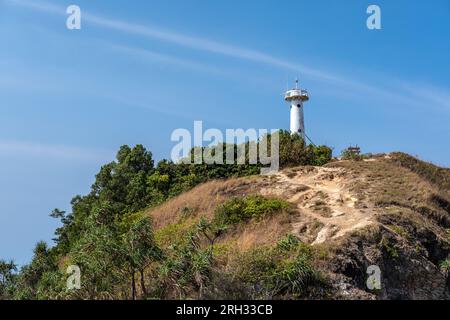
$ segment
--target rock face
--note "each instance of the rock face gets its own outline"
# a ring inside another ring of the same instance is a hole
[[[427,253],[417,249],[409,243],[396,239],[396,235],[387,230],[382,228],[375,238],[370,239],[363,236],[361,237],[353,236],[349,239],[337,250],[336,255],[330,263],[333,272],[344,276],[344,280],[350,288],[356,287],[364,290],[366,286],[366,280],[368,275],[363,272],[371,265],[379,266],[381,273],[381,288],[375,296],[380,299],[450,299],[448,280],[435,264],[430,261]],[[380,248],[380,243],[388,243],[382,241],[388,241],[395,244],[395,253],[384,247]]]
[[[449,271],[446,263],[450,258],[450,169],[439,168],[403,154],[389,154],[370,158],[366,161],[335,161],[323,167],[301,167],[286,169],[272,176],[244,178],[211,182],[200,186],[150,212],[153,217],[156,229],[171,223],[182,208],[195,208],[197,215],[211,218],[215,207],[227,199],[252,194],[281,198],[292,204],[293,212],[287,216],[273,217],[265,221],[240,226],[220,241],[232,245],[232,252],[244,252],[254,247],[273,245],[284,235],[291,234],[304,243],[326,253],[317,263],[317,267],[330,279],[334,293],[328,298],[339,299],[450,299],[450,288]],[[371,291],[367,285],[369,265],[379,267],[381,289]],[[223,268],[228,269],[225,261]]]

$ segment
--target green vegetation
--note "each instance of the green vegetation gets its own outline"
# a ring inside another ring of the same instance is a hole
[[[352,150],[350,149],[352,148],[346,148],[348,149],[344,149],[341,153],[341,157],[343,160],[347,160],[360,161],[364,159],[364,155],[362,155]]]
[[[313,264],[315,253],[312,247],[301,243],[289,235],[281,240],[276,247],[264,247],[254,249],[239,256],[235,263],[236,273],[238,280],[250,287],[252,296],[257,299],[288,298],[306,298],[310,296],[316,297],[322,295],[326,295],[328,287],[328,281],[321,273],[316,270]]]
[[[244,197],[231,199],[217,208],[214,219],[216,224],[231,225],[247,221],[254,218],[260,218],[289,208],[289,204],[285,201],[277,199],[268,199],[258,195],[252,195]]]
[[[299,246],[300,243],[298,239],[292,234],[288,234],[287,236],[283,238],[277,243],[277,247],[279,250],[288,252],[294,249]]]
[[[284,168],[303,165],[310,165],[321,166],[329,162],[332,158],[332,149],[327,146],[323,146],[307,145],[303,139],[297,134],[292,135],[289,131],[283,130],[279,130],[279,155],[280,167]],[[227,147],[234,151],[234,159],[240,158],[238,150],[245,145],[245,153],[244,157],[246,165],[241,165],[216,164],[210,165],[205,164],[199,165],[195,165],[200,172],[210,178],[217,178],[235,176],[243,176],[259,174],[261,166],[260,164],[254,165],[249,165],[249,152],[251,143],[248,142],[242,145],[234,145],[232,146],[224,144],[219,145],[223,151],[223,163],[226,163]],[[200,156],[205,153],[214,155],[215,150],[210,148],[194,148],[191,152],[189,162],[193,163],[196,155]],[[269,154],[271,153],[271,135],[268,135],[267,141]],[[267,148],[259,143],[252,144],[256,148]]]
[[[202,218],[199,222],[190,228],[183,234],[178,234],[179,239],[176,244],[171,245],[164,253],[165,255],[161,263],[156,269],[157,276],[154,279],[152,287],[157,289],[150,296],[157,297],[186,298],[193,289],[201,299],[204,289],[209,285],[214,261],[215,243],[222,234],[224,230],[217,228]]]
[[[385,251],[386,251],[390,258],[395,259],[399,258],[399,254],[397,249],[396,249],[395,245],[391,244],[389,240],[385,239],[384,238],[381,242],[382,249],[383,247]]]
[[[116,160],[101,167],[88,194],[75,196],[71,201],[72,209],[70,213],[56,209],[51,212],[50,216],[61,221],[61,226],[55,230],[55,246],[50,248],[43,242],[37,243],[32,261],[18,272],[15,263],[0,260],[0,298],[25,299],[136,299],[171,297],[176,298],[185,296],[194,290],[201,295],[210,278],[215,254],[221,248],[215,242],[225,232],[228,225],[262,217],[287,208],[287,203],[280,200],[251,196],[240,199],[234,199],[217,209],[214,221],[193,221],[189,207],[182,210],[182,220],[153,233],[151,220],[144,214],[144,210],[157,205],[208,180],[259,174],[261,165],[257,164],[230,165],[173,163],[164,159],[155,165],[152,154],[141,145],[135,147],[121,146],[117,154]],[[286,131],[280,131],[280,167],[299,165],[323,165],[331,159],[331,149],[324,146],[307,146],[301,138]],[[82,278],[80,290],[66,291],[66,268],[71,265],[80,266]],[[239,146],[233,145],[236,159]],[[246,143],[246,157],[247,161],[249,143]],[[192,158],[196,151],[195,147],[190,154]]]
[[[155,237],[156,241],[161,248],[166,248],[172,245],[178,245],[182,242],[189,231],[195,224],[195,221],[186,219],[180,219],[180,221],[170,224],[166,226],[155,231]]]
[[[280,130],[280,145],[279,149],[280,161],[280,166],[283,168],[304,165],[315,165],[320,166],[329,162],[332,158],[332,149],[326,146],[320,146],[306,145],[304,141],[296,134],[292,135],[288,131]]]
[[[408,232],[403,227],[395,225],[390,225],[388,226],[398,234],[404,238],[408,238],[409,236]]]
[[[320,146],[316,147],[313,147],[314,155],[314,160],[311,164],[317,166],[322,166],[328,163],[332,158],[332,149],[326,146]]]
[[[443,273],[448,274],[450,273],[450,260],[445,260],[440,263],[440,268]]]
[[[16,264],[12,261],[0,260],[0,300],[9,299],[11,298],[15,288],[15,279],[16,275],[14,274],[17,269]]]

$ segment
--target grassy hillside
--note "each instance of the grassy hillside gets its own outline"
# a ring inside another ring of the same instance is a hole
[[[449,170],[438,168],[403,154],[393,154],[361,161],[337,161],[321,167],[298,167],[287,169],[274,176],[242,178],[205,183],[148,212],[152,218],[158,241],[163,248],[170,250],[176,239],[183,239],[202,219],[213,222],[218,213],[227,212],[230,216],[236,209],[236,199],[247,199],[252,195],[264,196],[265,201],[282,201],[286,204],[279,210],[229,225],[212,246],[212,260],[208,270],[208,282],[199,287],[194,280],[178,293],[176,283],[166,297],[215,298],[394,298],[449,298],[448,272],[450,213],[449,207],[450,189],[444,186]],[[371,265],[378,265],[382,271],[382,289],[375,291],[367,290],[367,268]],[[238,211],[246,210],[239,205]]]
[[[72,212],[68,214],[56,209],[50,215],[61,220],[62,226],[56,230],[56,245],[50,249],[45,243],[37,243],[32,261],[18,272],[14,272],[14,264],[0,261],[0,272],[5,280],[0,288],[0,297],[19,299],[312,299],[448,299],[450,295],[450,170],[437,167],[401,153],[364,157],[358,160],[330,160],[330,151],[327,147],[314,148],[305,146],[303,142],[286,133],[282,150],[283,170],[270,176],[257,176],[258,166],[234,166],[178,165],[164,160],[154,166],[151,154],[141,146],[120,148],[116,161],[102,167],[88,195],[75,197],[72,202]],[[79,265],[81,273],[81,288],[76,290],[66,290],[67,266]],[[381,271],[381,289],[368,289],[368,270],[375,266]]]

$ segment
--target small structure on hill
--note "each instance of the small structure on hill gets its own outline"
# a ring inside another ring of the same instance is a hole
[[[341,159],[346,160],[362,160],[363,158],[363,156],[361,154],[361,150],[359,146],[357,145],[355,146],[351,146],[346,149],[342,151]]]
[[[357,146],[351,146],[347,148],[347,150],[351,155],[355,156],[359,156],[361,153],[360,147],[356,145]]]

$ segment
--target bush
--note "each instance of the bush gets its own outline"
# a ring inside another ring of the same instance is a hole
[[[288,294],[294,297],[301,297],[305,295],[310,287],[312,287],[325,284],[325,283],[322,277],[313,267],[310,262],[310,258],[305,255],[298,255],[293,261],[289,261],[278,266],[273,275],[270,284],[273,288],[276,294]]]
[[[240,198],[235,198],[230,200],[219,206],[216,210],[214,218],[214,222],[218,224],[227,225],[238,224],[238,223],[247,221],[253,218],[260,218],[289,208],[289,204],[285,201],[278,199],[270,199],[257,195],[253,195]]]
[[[347,160],[360,161],[364,159],[364,156],[358,153],[354,152],[349,149],[346,149],[341,152],[341,157],[343,160]]]
[[[303,139],[297,134],[292,135],[290,132],[284,130],[280,130],[280,146],[279,150],[280,162],[280,166],[283,168],[304,165],[312,165],[321,166],[329,162],[332,158],[332,149],[326,146],[321,146],[307,145]]]
[[[440,263],[440,268],[443,273],[448,274],[450,271],[450,260],[445,260]]]
[[[294,248],[296,248],[299,244],[300,243],[297,237],[296,237],[292,234],[288,234],[288,235],[281,239],[277,244],[277,248],[282,251],[290,251]]]
[[[314,162],[313,164],[317,166],[322,166],[326,164],[331,161],[332,157],[332,149],[326,146],[316,146],[318,147],[313,147],[314,155]]]
[[[214,242],[218,237],[218,235],[211,234],[211,225],[202,218],[199,223],[191,227],[186,234],[179,235],[178,243],[170,246],[167,251],[163,262],[158,269],[158,276],[157,276],[159,283],[155,286],[163,289],[161,291],[177,292],[177,297],[182,298],[187,297],[189,292],[195,291],[198,292],[198,298],[202,298],[205,290],[210,281],[211,274],[214,261],[213,256],[214,246]],[[202,244],[205,240],[209,240],[209,247],[205,248]],[[161,292],[160,297],[166,297]]]
[[[384,239],[381,241],[381,245],[385,250],[390,257],[390,258],[395,259],[399,258],[399,254],[397,249],[394,244],[391,244],[389,240],[385,239]]]
[[[247,285],[252,290],[250,295],[252,299],[295,298],[302,298],[313,296],[317,296],[316,293],[320,291],[326,292],[328,287],[328,283],[324,277],[314,267],[312,262],[314,255],[310,246],[298,242],[294,245],[295,240],[288,236],[280,241],[278,246],[273,248],[262,247],[254,249],[239,256],[236,262],[236,269],[235,274],[238,280]],[[290,249],[283,245],[289,243]]]

